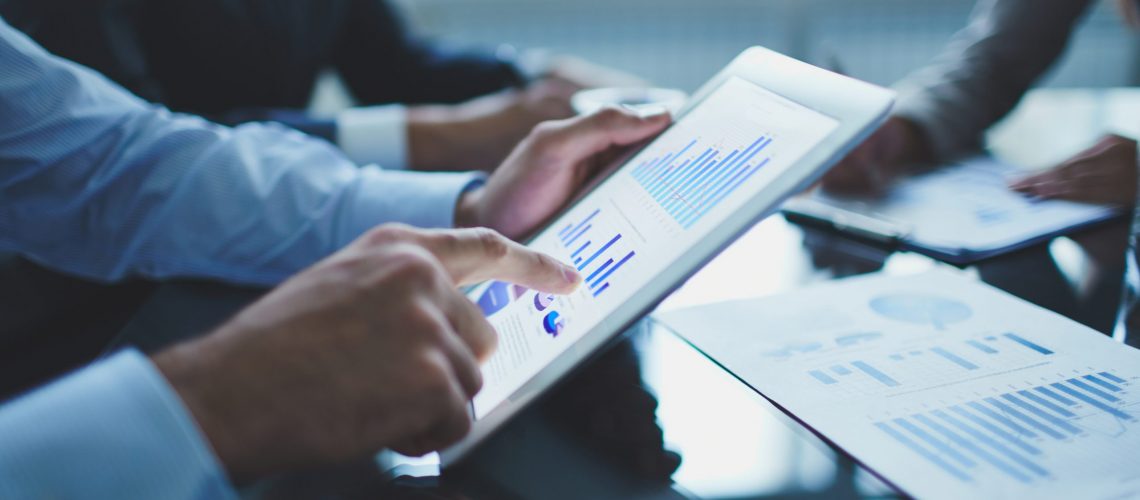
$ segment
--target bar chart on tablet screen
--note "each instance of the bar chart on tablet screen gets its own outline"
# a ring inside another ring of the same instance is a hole
[[[624,235],[620,232],[606,232],[602,229],[594,230],[594,226],[591,222],[601,213],[601,209],[595,209],[592,213],[580,222],[568,224],[559,234],[560,241],[564,248],[571,251],[570,258],[572,265],[584,276],[584,280],[593,297],[597,297],[610,287],[608,279],[628,262],[635,257],[637,251],[626,248],[622,241]]]
[[[473,401],[478,419],[594,327],[612,318],[614,311],[668,269],[670,265],[783,172],[789,169],[838,126],[838,122],[737,77],[726,81],[594,189],[560,214],[557,221],[534,237],[527,245],[573,267],[583,282],[568,295],[551,296],[504,283],[494,283],[476,291],[474,297],[499,335],[500,348],[483,367],[485,386]]]
[[[760,136],[746,146],[729,150],[711,144],[698,154],[698,140],[694,139],[680,149],[644,160],[633,168],[631,175],[677,223],[686,228],[690,227],[720,202],[739,188],[769,162],[763,151],[774,141],[771,137]]]

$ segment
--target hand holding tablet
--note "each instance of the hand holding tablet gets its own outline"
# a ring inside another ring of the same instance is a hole
[[[696,93],[671,127],[621,165],[528,242],[528,247],[561,260],[584,276],[584,285],[569,295],[553,296],[501,281],[483,284],[469,293],[499,335],[499,349],[482,368],[484,385],[472,402],[473,429],[465,439],[442,453],[443,466],[453,464],[523,407],[635,321],[759,219],[773,212],[784,199],[809,185],[883,120],[894,98],[889,91],[828,72],[758,47],[742,54]]]

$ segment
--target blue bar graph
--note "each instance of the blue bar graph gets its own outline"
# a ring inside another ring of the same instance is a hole
[[[1082,433],[1078,428],[1056,416],[1043,410],[1037,406],[1026,402],[1018,398],[1011,394],[1006,394],[1001,397],[1007,401],[1052,425],[1074,435]]]
[[[568,224],[557,233],[562,244],[569,254],[569,259],[578,271],[582,273],[593,297],[597,297],[610,288],[610,283],[606,281],[620,268],[635,256],[635,252],[630,251],[620,258],[622,234],[600,235],[591,233],[601,232],[607,223],[596,220],[602,209],[596,209],[580,221]],[[606,242],[598,247],[595,242]]]
[[[589,282],[594,280],[596,276],[603,272],[614,262],[613,259],[609,259],[595,270],[588,276],[586,277],[585,281]]]
[[[1100,379],[1093,375],[1084,375],[1083,378],[1103,388],[1113,392],[1119,392],[1123,390],[1117,386]]]
[[[1062,416],[1069,418],[1075,417],[1075,414],[1062,407],[1031,392],[1025,390],[1021,390],[1017,393],[1025,398]]]
[[[1053,351],[1032,342],[1020,336],[1013,333],[1005,333],[1004,336],[1028,348],[1038,352],[1044,355],[1049,355],[1053,354]]]
[[[584,244],[571,254],[571,258],[577,258],[581,253],[583,251],[591,244],[591,240],[584,243]]]
[[[607,283],[598,289],[593,291],[592,295],[593,297],[597,297],[599,295],[604,291],[610,287],[609,283]]]
[[[576,232],[572,232],[568,239],[563,243],[566,245],[572,245],[576,241],[584,234],[591,229],[592,229],[592,225],[586,225],[585,227]]]
[[[1133,420],[1134,418],[1129,414],[1112,407],[1100,401],[1069,387],[1059,383],[1050,384],[1056,389],[1064,393],[1093,407],[1101,410],[1123,420]]]
[[[939,455],[925,448],[890,426],[879,421],[875,426],[900,443],[913,451],[932,463],[938,466],[953,476],[963,481],[970,481],[971,477],[956,467],[943,460]]]
[[[684,228],[688,229],[734,192],[766,164],[770,158],[760,155],[771,143],[773,138],[761,136],[744,149],[734,149],[726,153],[716,146],[703,149],[694,149],[698,141],[693,140],[677,151],[644,161],[632,170],[631,175],[672,219]],[[573,236],[576,228],[564,229],[560,236],[567,239]]]
[[[970,438],[983,442],[1000,451],[1014,452],[974,430],[960,421],[941,411],[936,411],[932,414],[958,428],[958,431],[967,434],[964,436],[924,415],[914,415],[913,418],[918,421],[950,439],[956,444],[979,458],[1009,475],[1020,482],[1029,482],[1031,478],[1023,472],[1011,466]],[[984,439],[978,439],[979,435]]]
[[[728,182],[717,187],[710,197],[706,199],[698,200],[695,208],[688,218],[684,219],[683,223],[686,228],[690,227],[703,217],[754,174],[770,161],[766,158],[758,164],[738,171],[730,178]]]
[[[926,461],[962,481],[970,481],[987,468],[1022,483],[1032,483],[1053,474],[1043,466],[1051,455],[1062,451],[1054,447],[1097,436],[1095,428],[1082,423],[1082,419],[1090,417],[1088,409],[1099,410],[1122,420],[1135,421],[1134,417],[1118,408],[1103,396],[1114,397],[1111,390],[1093,379],[1118,387],[1125,380],[1107,371],[1064,379],[1059,382],[1019,389],[940,408],[924,409],[904,417],[889,417],[873,424],[901,445]]]
[[[1119,384],[1123,384],[1127,383],[1127,381],[1112,374],[1107,372],[1101,372],[1097,374],[1111,381]]]
[[[1046,387],[1037,387],[1033,389],[1067,406],[1076,406],[1078,403],[1059,394],[1051,390]]]
[[[968,370],[973,370],[978,369],[978,366],[951,352],[940,347],[931,348],[931,351],[940,356]]]
[[[604,282],[615,272],[620,268],[628,261],[635,256],[635,252],[631,251],[627,255],[617,262],[617,264],[610,268],[603,274],[592,281],[588,281],[588,286],[592,289],[596,289]],[[596,293],[600,293],[599,289]]]
[[[935,410],[932,414],[950,424],[974,440],[997,452],[1001,456],[1030,471],[1039,476],[1048,476],[1048,472],[1044,469],[1014,450],[1009,448],[978,430],[962,422],[956,418],[940,410]],[[1016,479],[1027,482],[1030,478],[1022,472],[991,455],[990,463]],[[979,455],[989,454],[981,452],[982,448],[977,446],[976,450]]]
[[[1032,438],[1037,436],[1037,434],[1014,422],[1008,418],[983,405],[975,401],[967,403],[970,408],[982,414],[996,422],[1000,423],[1019,435]]]
[[[591,214],[574,226],[568,226],[559,233],[560,238],[565,246],[569,246],[590,227],[586,227],[591,221],[595,217],[600,213],[600,209],[596,209]]]
[[[1011,444],[1033,455],[1037,455],[1042,454],[1040,450],[1027,443],[1025,440],[1011,434],[1000,427],[958,406],[951,406],[950,410],[992,434],[997,435]]]
[[[622,234],[617,234],[601,248],[595,252],[583,262],[577,266],[577,270],[581,271],[587,267],[603,253],[619,240],[621,239]]]
[[[874,378],[883,384],[889,387],[896,387],[900,385],[897,381],[870,365],[862,361],[855,361],[850,364],[856,368],[868,375]]]
[[[1094,387],[1074,378],[1075,379],[1068,379],[1069,383],[1075,386],[1110,402],[1115,402],[1119,401],[1119,398]]]
[[[999,352],[997,350],[981,342],[974,340],[970,340],[965,343],[985,353],[990,354],[994,354]]]
[[[1005,415],[1008,415],[1014,418],[1044,434],[1056,439],[1065,439],[1064,435],[1050,427],[1032,418],[1004,403],[994,398],[985,398],[984,400],[996,408]]]
[[[959,463],[966,467],[974,467],[977,463],[965,455],[960,453],[945,442],[935,437],[920,427],[903,418],[896,418],[893,422],[902,429],[916,436],[944,454],[952,458]]]
[[[834,384],[838,382],[835,379],[823,372],[819,370],[812,370],[807,373],[813,377],[825,384]]]

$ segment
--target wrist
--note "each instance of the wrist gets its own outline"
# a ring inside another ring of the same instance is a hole
[[[933,161],[933,154],[930,142],[924,129],[919,123],[906,117],[898,116],[897,119],[902,139],[891,162],[896,168],[929,163]]]
[[[479,206],[484,195],[485,187],[479,186],[462,193],[457,201],[454,218],[454,227],[459,228],[478,227],[483,225],[480,220],[479,213]]]
[[[451,160],[445,153],[456,147],[456,135],[454,131],[458,118],[449,106],[438,105],[408,107],[406,126],[407,130],[408,164],[418,170],[436,171],[448,168]]]
[[[219,384],[218,375],[220,370],[210,349],[203,344],[209,344],[211,339],[207,338],[175,346],[150,357],[153,363],[174,389],[203,434],[220,462],[225,468],[232,481],[240,483],[260,475],[257,462],[251,459],[251,454],[257,447],[252,443],[265,431],[257,426],[247,426],[242,424],[246,419],[239,418],[242,412],[239,397],[232,397],[241,391],[229,384]]]

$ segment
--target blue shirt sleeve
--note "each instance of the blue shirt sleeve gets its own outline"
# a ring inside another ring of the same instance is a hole
[[[188,116],[180,116],[141,101],[93,71],[49,54],[0,20],[0,174],[0,249],[14,251],[55,269],[96,280],[114,280],[135,274],[155,278],[197,276],[258,285],[271,285],[335,251],[378,223],[400,222],[423,227],[450,227],[458,195],[481,179],[477,173],[446,174],[382,170],[374,166],[358,168],[331,145],[282,126],[254,123],[231,129]]]
[[[136,351],[125,351],[0,407],[0,498],[152,498],[195,499],[237,498],[236,493],[201,433],[174,391],[147,358]]]

